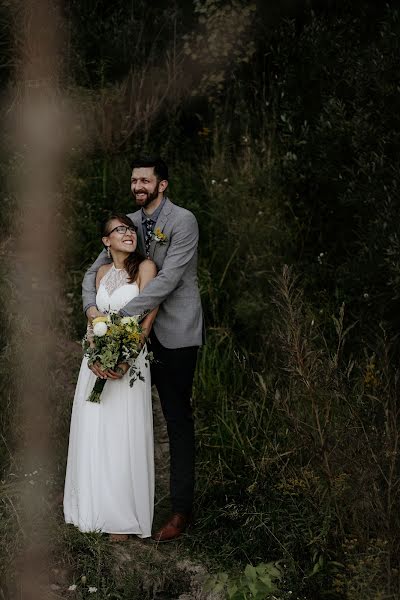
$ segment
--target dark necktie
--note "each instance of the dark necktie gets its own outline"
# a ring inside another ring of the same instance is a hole
[[[153,232],[154,222],[151,218],[146,218],[145,223],[146,230],[145,245],[146,256],[148,259],[150,250],[150,245],[152,237]]]

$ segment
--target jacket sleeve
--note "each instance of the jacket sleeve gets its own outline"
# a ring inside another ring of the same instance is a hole
[[[99,268],[103,265],[111,262],[107,255],[107,253],[104,249],[99,255],[95,261],[89,268],[85,274],[82,284],[82,297],[83,309],[85,313],[87,309],[91,306],[96,306],[96,275]]]
[[[148,283],[139,296],[133,299],[118,312],[125,316],[131,316],[140,314],[148,310],[151,310],[159,306],[177,286],[191,260],[197,251],[199,235],[198,226],[196,219],[192,213],[187,212],[175,227],[172,233],[169,247],[166,254],[162,268],[154,279]]]

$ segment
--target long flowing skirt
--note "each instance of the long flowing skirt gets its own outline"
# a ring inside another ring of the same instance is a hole
[[[64,495],[64,513],[66,522],[75,524],[81,531],[97,531],[121,534],[136,534],[142,538],[151,536],[154,502],[154,457],[150,370],[146,363],[143,350],[137,360],[145,381],[138,380],[130,387],[128,373],[120,380],[107,380],[99,404],[86,401],[97,379],[87,366],[87,358],[83,359],[76,388],[72,412],[66,477]]]

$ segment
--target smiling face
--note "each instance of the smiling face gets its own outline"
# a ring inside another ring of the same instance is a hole
[[[168,180],[158,180],[158,179],[154,172],[154,167],[141,167],[133,169],[131,179],[131,191],[135,198],[136,204],[140,207],[146,208],[153,204],[155,206],[160,203],[163,197],[163,193],[168,184]]]
[[[135,225],[130,226],[118,219],[111,219],[107,225],[108,234],[102,238],[103,243],[105,246],[110,248],[111,252],[119,252],[130,253],[135,251],[137,246],[137,235]]]

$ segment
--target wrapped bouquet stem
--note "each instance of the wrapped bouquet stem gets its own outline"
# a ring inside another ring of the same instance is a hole
[[[138,379],[145,380],[136,364],[136,360],[143,348],[145,341],[144,333],[137,317],[122,317],[116,313],[112,313],[103,317],[98,317],[93,320],[92,331],[86,335],[83,341],[84,354],[88,359],[88,366],[98,363],[101,369],[105,371],[109,369],[116,370],[121,363],[129,363],[130,387]],[[97,378],[92,391],[87,400],[93,402],[100,402],[106,379]],[[152,361],[152,353],[148,353],[144,359]]]
[[[97,377],[93,388],[87,400],[91,402],[99,403],[101,398],[101,395],[107,380]]]

